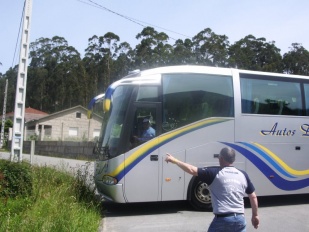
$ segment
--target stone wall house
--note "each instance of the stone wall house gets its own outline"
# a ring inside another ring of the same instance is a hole
[[[92,141],[99,136],[102,121],[102,117],[94,113],[91,119],[87,119],[87,109],[79,105],[65,110],[41,117],[36,118],[34,117],[30,120],[25,120],[24,140],[29,140],[34,138],[40,141]],[[26,116],[26,110],[25,113]]]

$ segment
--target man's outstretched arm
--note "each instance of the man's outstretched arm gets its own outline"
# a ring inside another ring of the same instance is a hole
[[[178,160],[168,153],[167,152],[167,156],[165,160],[167,163],[170,162],[177,165],[180,168],[184,171],[194,176],[197,176],[198,174],[197,172],[198,168],[194,166]]]

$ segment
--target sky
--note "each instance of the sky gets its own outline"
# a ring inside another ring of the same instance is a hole
[[[94,35],[103,36],[108,32],[112,32],[120,37],[120,42],[128,42],[133,49],[139,42],[135,36],[142,31],[143,27],[152,26],[156,31],[166,33],[170,38],[171,45],[178,39],[191,38],[206,28],[210,28],[215,33],[219,35],[227,35],[230,45],[250,34],[258,38],[264,37],[267,42],[275,41],[275,45],[281,50],[281,54],[288,52],[292,43],[301,43],[304,48],[309,50],[309,29],[307,25],[309,21],[309,0],[303,0],[171,0],[32,0],[32,9],[30,31],[30,43],[40,38],[51,38],[56,35],[65,38],[70,46],[75,47],[84,57],[84,51],[88,46],[88,39]],[[10,67],[14,67],[19,61],[20,42],[19,33],[23,7],[25,0],[0,0],[0,63],[0,73],[5,73]]]

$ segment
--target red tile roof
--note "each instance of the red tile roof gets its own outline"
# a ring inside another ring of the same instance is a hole
[[[25,108],[25,114],[41,114],[46,116],[49,115],[49,114],[39,110],[29,107],[27,108]]]
[[[25,122],[31,121],[32,120],[36,120],[49,115],[49,114],[39,110],[31,108],[32,107],[27,107],[29,108],[25,108]],[[12,120],[14,116],[14,112],[9,112],[11,113],[7,113],[6,116],[8,118],[12,118]],[[1,117],[2,119],[2,114]]]

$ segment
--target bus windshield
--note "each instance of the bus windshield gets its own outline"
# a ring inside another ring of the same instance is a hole
[[[105,160],[117,156],[121,153],[119,145],[123,126],[127,109],[133,88],[132,86],[118,86],[115,90],[112,96],[111,101],[111,109],[104,114],[102,126],[100,136],[97,143],[95,150],[95,154],[98,156],[99,160]]]

